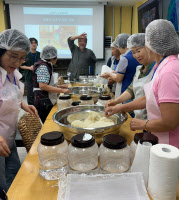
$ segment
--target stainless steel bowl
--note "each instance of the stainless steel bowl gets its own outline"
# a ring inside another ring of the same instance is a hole
[[[92,96],[94,102],[95,104],[98,100],[99,96],[103,94],[106,91],[104,90],[106,89],[97,87],[89,86],[81,86],[79,87],[72,87],[68,88],[71,90],[71,97],[73,101],[78,101],[80,100],[80,96],[86,94]]]
[[[127,114],[123,113],[113,115],[111,119],[113,120],[115,124],[111,126],[96,128],[76,128],[71,126],[67,119],[69,115],[76,114],[78,114],[78,118],[76,119],[81,119],[81,121],[85,115],[86,118],[86,113],[90,113],[88,112],[93,111],[100,113],[100,115],[104,116],[104,108],[103,106],[99,106],[93,105],[95,106],[79,106],[66,108],[62,110],[57,111],[53,116],[53,121],[59,125],[59,127],[60,131],[64,134],[65,138],[70,141],[73,136],[79,133],[89,133],[93,135],[94,135],[96,141],[99,145],[101,143],[104,136],[108,134],[119,134],[119,130],[121,125],[128,119]]]
[[[96,76],[87,76],[89,77],[85,76],[79,76],[79,81],[78,82],[72,81],[70,82],[72,86],[72,87],[83,86],[93,86],[94,82],[94,81],[96,78]]]
[[[86,76],[79,76],[79,82],[86,83],[88,82],[88,77]]]
[[[84,82],[86,81],[80,82],[70,81],[71,86],[74,87],[88,86],[93,86],[93,82]]]

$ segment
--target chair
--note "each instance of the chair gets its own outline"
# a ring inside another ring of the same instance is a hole
[[[18,123],[18,128],[20,133],[25,147],[27,152],[29,152],[30,149],[40,130],[42,126],[40,120],[35,117],[36,116],[29,114],[31,113],[25,113],[20,119]]]

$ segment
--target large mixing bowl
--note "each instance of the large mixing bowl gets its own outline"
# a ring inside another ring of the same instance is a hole
[[[96,141],[99,145],[101,143],[104,136],[108,134],[119,134],[119,130],[121,125],[128,119],[127,114],[123,113],[113,115],[111,118],[114,122],[115,124],[111,126],[96,128],[80,128],[72,127],[68,120],[70,115],[74,115],[75,117],[73,118],[80,120],[82,120],[86,118],[90,111],[94,111],[99,113],[102,116],[104,116],[104,108],[103,106],[99,106],[93,105],[95,106],[83,106],[69,107],[62,110],[57,111],[53,116],[53,118],[54,122],[58,124],[60,130],[64,135],[67,140],[70,141],[73,136],[79,133],[89,133],[93,135],[94,135]]]
[[[105,89],[103,88],[88,86],[82,86],[78,87],[71,87],[69,88],[71,92],[71,97],[73,101],[78,101],[80,100],[80,96],[86,94],[92,96],[94,102],[95,104],[98,100],[99,96],[103,94],[105,91]]]
[[[74,81],[70,81],[71,86],[73,87],[86,86],[93,86],[93,82],[91,82],[85,81],[87,82],[83,81],[76,82]]]
[[[96,78],[96,76],[88,75],[90,76],[79,76],[79,81],[75,82],[77,81],[71,81],[70,83],[72,87],[85,86],[93,86],[94,82],[94,81]]]

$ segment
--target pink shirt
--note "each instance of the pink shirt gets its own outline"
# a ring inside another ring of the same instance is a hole
[[[179,103],[179,60],[177,55],[174,55],[170,56],[166,64],[162,67],[159,70],[153,85],[153,90],[156,101],[159,107],[160,102],[161,103],[167,102],[170,103]],[[178,148],[179,148],[179,126],[174,130],[169,132],[169,144],[170,144]]]
[[[153,87],[153,91],[158,105],[161,103],[167,102],[174,103],[179,103],[179,62],[178,55],[171,55],[169,59],[167,64],[161,68],[155,81],[154,82]]]

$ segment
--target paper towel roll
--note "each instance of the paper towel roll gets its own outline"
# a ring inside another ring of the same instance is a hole
[[[175,147],[170,145],[164,144],[158,144],[151,147],[150,158],[149,174],[148,191],[151,196],[154,200],[176,200],[177,189],[178,179],[178,175],[179,169],[178,171],[179,165],[179,150]]]
[[[152,144],[148,142],[143,142],[143,144],[139,144],[141,143],[139,141],[137,147],[136,152],[133,163],[131,167],[131,172],[142,172],[143,174],[145,184],[146,188],[148,184],[149,168],[150,153],[150,149],[152,145]]]

